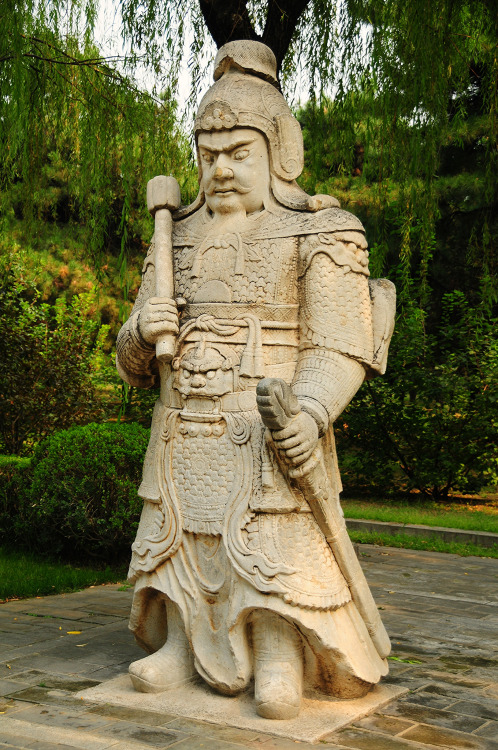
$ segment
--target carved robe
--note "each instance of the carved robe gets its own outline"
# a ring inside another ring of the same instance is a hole
[[[340,380],[342,355],[361,363],[367,373],[384,370],[390,323],[381,306],[371,307],[376,288],[369,288],[368,255],[360,221],[338,207],[311,214],[275,207],[248,218],[240,232],[214,236],[206,207],[175,223],[173,235],[175,294],[184,300],[175,366],[159,366],[152,347],[141,338],[138,323],[141,307],[155,289],[153,246],[144,263],[142,284],[132,314],[118,336],[117,359],[119,374],[131,385],[147,387],[160,383],[161,394],[155,408],[141,487],[144,507],[131,562],[129,578],[136,582],[130,626],[143,648],[153,653],[163,644],[168,633],[163,599],[169,598],[179,607],[199,674],[216,689],[231,694],[246,686],[253,672],[248,637],[252,612],[269,609],[295,624],[304,638],[307,680],[333,695],[335,682],[341,682],[341,696],[347,697],[347,680],[375,683],[388,671],[384,656],[377,653],[342,573],[299,488],[283,475],[256,407],[255,388],[261,377],[279,377],[291,384],[303,408],[319,423],[327,471],[337,498],[341,488],[331,423],[334,416],[334,388],[349,386]]]

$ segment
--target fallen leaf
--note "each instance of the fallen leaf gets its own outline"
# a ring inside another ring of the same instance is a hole
[[[75,646],[80,647],[84,647],[89,644],[78,644]]]
[[[68,635],[69,634],[81,634],[82,631],[78,631],[80,630],[76,631],[66,631]]]

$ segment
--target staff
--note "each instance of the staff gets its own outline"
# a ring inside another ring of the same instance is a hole
[[[174,293],[173,258],[172,237],[172,212],[179,208],[181,200],[180,189],[177,181],[171,176],[164,176],[160,175],[150,180],[147,185],[147,207],[155,221],[155,246],[154,255],[156,290],[156,296],[173,299]],[[168,332],[156,340],[156,358],[161,362],[169,363],[174,355],[176,342],[175,335]]]

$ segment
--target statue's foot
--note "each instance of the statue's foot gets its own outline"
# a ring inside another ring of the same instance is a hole
[[[303,646],[301,637],[295,627],[281,617],[271,612],[259,611],[253,615],[252,626],[254,657],[255,701],[257,713],[264,718],[285,720],[295,718],[300,710],[303,681]]]
[[[259,665],[255,673],[255,695],[256,711],[261,717],[269,719],[286,720],[295,718],[299,713],[301,704],[302,684],[302,660],[298,661],[278,663],[274,661]]]
[[[179,683],[186,681],[196,674],[192,653],[188,645],[167,642],[160,650],[149,656],[132,663],[129,668],[129,672],[133,686],[138,692],[153,693],[163,692]]]

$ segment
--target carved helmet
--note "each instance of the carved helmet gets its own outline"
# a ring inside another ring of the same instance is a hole
[[[328,196],[310,196],[300,189],[295,180],[302,172],[304,161],[303,139],[301,129],[279,89],[276,59],[271,49],[260,42],[248,40],[240,40],[227,43],[218,50],[214,66],[214,83],[201,100],[194,126],[196,142],[200,133],[239,127],[252,128],[262,133],[268,142],[270,159],[271,185],[273,194],[278,201],[289,208],[312,211],[338,204],[337,200]],[[190,214],[203,204],[204,196],[201,190],[195,202],[190,206],[179,210],[176,214],[177,218]],[[198,153],[199,180],[202,168]]]
[[[284,180],[292,181],[300,175],[303,168],[303,140],[300,125],[294,117],[278,88],[276,59],[270,48],[257,41],[233,41],[221,47],[215,59],[214,84],[205,95],[200,104],[194,127],[196,138],[200,132],[241,127],[257,129],[267,138],[269,145],[271,172]]]

